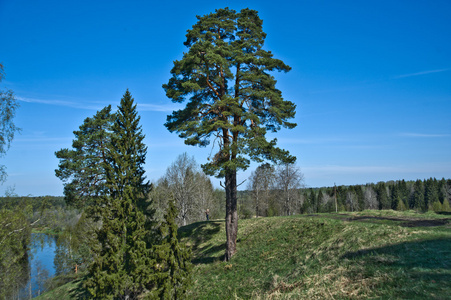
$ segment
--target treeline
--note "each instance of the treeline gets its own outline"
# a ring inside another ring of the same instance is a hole
[[[317,188],[292,188],[289,199],[287,191],[281,188],[280,178],[277,182],[277,172],[269,172],[266,165],[263,176],[260,166],[250,177],[250,189],[240,193],[240,207],[241,217],[260,216],[276,216],[294,214],[318,213],[344,211],[359,211],[367,209],[383,210],[382,209],[427,211],[444,212],[450,212],[451,186],[451,180],[431,178],[423,180],[411,181],[404,180],[372,183],[361,185],[327,187]]]
[[[432,210],[437,212],[450,210],[449,200],[451,199],[451,180],[430,178],[425,180],[409,181],[401,180],[395,181],[372,183],[361,185],[331,187],[316,189],[309,189],[301,192],[301,197],[303,201],[300,213],[321,212],[346,211],[359,211],[367,209],[377,209],[410,210],[424,211]]]
[[[81,211],[73,207],[69,207],[66,202],[63,196],[40,196],[36,197],[30,196],[26,196],[8,195],[8,194],[0,198],[0,209],[10,212],[11,214],[18,210],[25,214],[25,218],[29,224],[33,224],[32,229],[36,231],[40,231],[50,233],[60,233],[77,222],[81,215]]]
[[[289,215],[346,211],[379,210],[383,209],[446,212],[450,211],[451,189],[451,179],[441,179],[431,178],[422,180],[410,181],[405,180],[371,183],[360,185],[323,187],[319,188],[306,188],[303,183],[304,177],[299,167],[293,164],[277,165],[263,164],[253,171],[246,181],[247,185],[245,190],[238,191],[238,212],[240,218],[283,216]],[[164,212],[167,205],[165,199],[173,196],[178,211],[177,222],[179,226],[206,220],[205,211],[209,210],[210,219],[223,219],[225,215],[225,192],[223,188],[214,188],[210,180],[202,171],[193,158],[184,153],[178,157],[168,168],[164,176],[154,183],[152,191],[150,195],[157,211]]]

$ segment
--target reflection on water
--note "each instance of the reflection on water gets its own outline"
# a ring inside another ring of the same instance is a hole
[[[54,276],[55,272],[54,264],[54,260],[56,245],[56,237],[52,235],[40,233],[32,233],[31,238],[29,256],[29,261],[22,267],[29,271],[31,276],[23,286],[19,295],[18,299],[29,299],[30,297],[36,297],[45,291],[45,284],[48,279]]]

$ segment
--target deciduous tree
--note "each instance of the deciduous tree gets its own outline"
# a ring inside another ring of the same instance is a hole
[[[16,127],[13,121],[17,109],[19,105],[12,90],[8,89],[4,90],[0,88],[0,157],[4,156],[7,150],[8,150],[16,132],[21,130],[17,127]],[[0,165],[0,183],[3,183],[6,179],[6,168],[4,165]],[[4,77],[4,67],[0,62],[0,83]]]
[[[281,193],[282,205],[284,215],[290,215],[295,211],[295,207],[299,194],[298,189],[302,187],[303,179],[304,177],[299,167],[294,164],[284,164],[278,166],[276,173],[276,184],[278,189]],[[318,203],[316,199],[314,204],[312,202],[312,208],[314,212],[318,212]]]
[[[251,192],[251,196],[254,203],[256,217],[261,216],[267,215],[267,211],[269,204],[270,198],[275,186],[275,168],[270,164],[266,163],[257,167],[257,169],[251,173],[251,175],[249,179],[248,188]]]
[[[372,185],[368,184],[365,186],[364,195],[364,209],[378,209],[379,207],[377,196],[376,192],[374,190]]]
[[[213,194],[213,189],[209,178],[199,169],[194,157],[189,157],[187,153],[182,153],[167,169],[164,178],[168,191],[166,194],[170,194],[174,197],[175,203],[178,213],[179,224],[185,226],[188,222],[204,220],[205,218],[203,212],[210,207],[207,205],[212,202]]]
[[[207,146],[212,139],[214,146],[218,146],[217,153],[202,167],[207,174],[225,178],[226,200],[226,234],[227,238],[225,260],[229,260],[236,251],[236,243],[238,227],[237,200],[237,171],[246,169],[251,159],[261,163],[265,159],[277,162],[292,163],[296,158],[276,146],[276,139],[267,141],[266,132],[277,132],[281,127],[294,128],[297,124],[287,121],[295,116],[295,106],[292,102],[283,100],[281,93],[275,86],[276,80],[269,72],[274,71],[289,71],[290,67],[280,60],[274,58],[272,53],[263,49],[264,40],[266,36],[262,29],[262,21],[255,10],[243,9],[239,13],[226,7],[204,16],[198,16],[198,22],[187,32],[185,44],[188,48],[182,59],[174,62],[169,82],[163,85],[167,96],[174,102],[180,103],[189,97],[186,107],[169,115],[165,126],[172,132],[177,132],[187,145]]]

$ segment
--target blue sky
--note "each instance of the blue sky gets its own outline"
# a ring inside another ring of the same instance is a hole
[[[310,187],[354,184],[401,179],[411,180],[433,177],[451,178],[451,41],[451,1],[171,1],[166,3],[149,1],[50,1],[0,0],[0,27],[2,34],[0,52],[0,61],[5,65],[6,77],[0,84],[14,91],[20,104],[15,121],[22,130],[0,163],[7,166],[8,179],[0,188],[1,195],[7,187],[13,187],[18,195],[62,195],[64,185],[53,175],[58,163],[54,151],[71,146],[74,133],[86,118],[108,104],[117,106],[127,87],[137,102],[148,149],[146,169],[148,179],[156,181],[178,155],[187,152],[195,157],[198,163],[205,163],[210,149],[185,146],[177,135],[169,133],[163,125],[168,114],[178,107],[167,99],[161,86],[169,79],[172,62],[182,57],[186,32],[196,21],[195,15],[203,15],[227,6],[237,10],[247,7],[258,10],[267,36],[264,47],[293,68],[289,73],[274,74],[285,99],[297,104],[296,129],[277,132],[278,144],[298,157],[297,164],[305,174],[305,184]],[[239,180],[244,180],[257,165],[253,165],[248,171],[240,173]]]

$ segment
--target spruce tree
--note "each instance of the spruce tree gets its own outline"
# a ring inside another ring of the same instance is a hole
[[[160,271],[158,275],[158,288],[150,293],[150,298],[169,299],[182,299],[186,297],[186,292],[191,284],[191,277],[190,273],[192,268],[191,259],[191,253],[189,249],[178,241],[177,234],[177,226],[175,220],[177,216],[177,211],[173,199],[170,199],[169,204],[164,223],[160,226],[160,234],[163,238],[160,244],[154,247],[154,255],[158,262],[158,267]]]
[[[401,197],[400,192],[398,188],[397,183],[394,183],[394,184],[390,186],[390,191],[391,205],[391,209],[396,210],[397,210],[398,205],[398,201],[400,197]]]
[[[96,232],[99,244],[94,249],[94,260],[89,267],[89,277],[85,284],[93,298],[104,299],[124,298],[125,299],[134,298],[145,291],[153,288],[155,284],[155,261],[152,256],[148,222],[144,210],[145,199],[149,190],[149,184],[145,181],[144,166],[147,149],[143,143],[144,136],[139,124],[140,118],[137,113],[133,98],[127,89],[121,100],[112,129],[112,134],[106,167],[106,186],[108,190],[108,194],[101,198],[96,198],[96,215],[101,221],[102,227]]]
[[[432,203],[439,202],[439,194],[438,183],[436,179],[435,178],[431,178],[427,180],[426,180],[424,185],[425,187],[424,196],[425,206],[425,210],[430,209],[428,208],[434,204]]]
[[[106,186],[106,166],[109,153],[108,149],[111,141],[111,132],[114,116],[111,112],[111,106],[109,105],[96,113],[93,117],[86,118],[78,131],[74,131],[75,138],[72,144],[72,149],[65,148],[55,152],[56,157],[60,160],[58,167],[55,171],[57,177],[64,182],[64,192],[66,203],[74,206],[78,208],[84,208],[92,204],[95,198],[108,194]]]
[[[391,204],[387,194],[387,191],[385,182],[379,182],[376,186],[377,193],[377,197],[379,202],[379,208],[380,210],[385,209],[389,209],[391,208]]]
[[[422,181],[418,179],[415,183],[414,186],[414,191],[412,199],[413,199],[413,206],[412,208],[419,210],[423,210],[423,211],[427,209],[427,206],[425,202],[424,195],[424,186]]]

